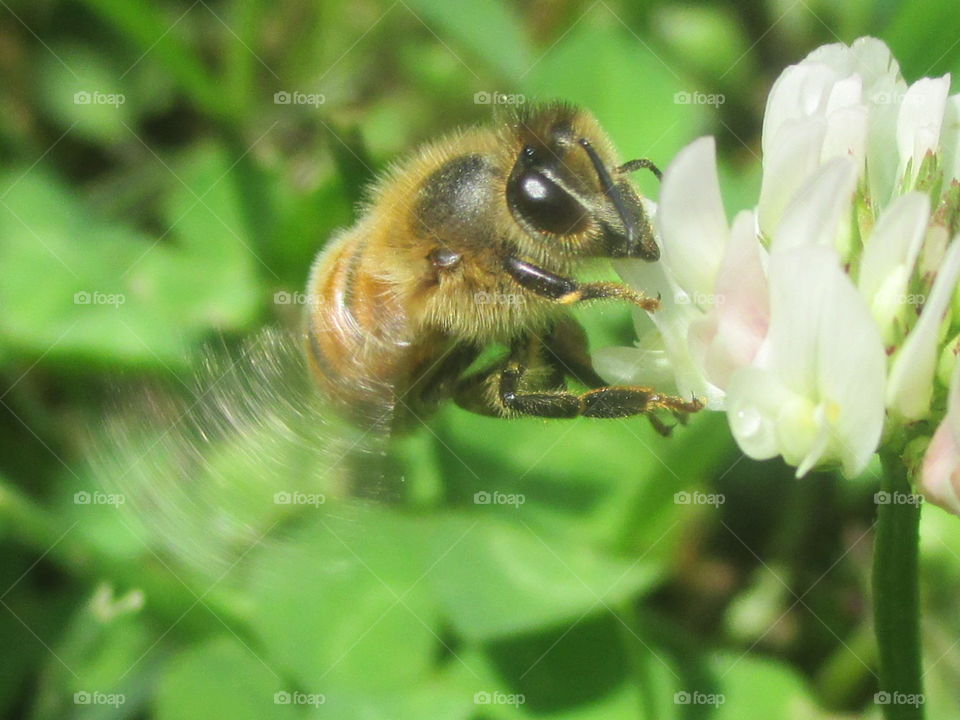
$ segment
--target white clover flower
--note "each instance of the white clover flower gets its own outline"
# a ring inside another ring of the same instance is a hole
[[[960,240],[954,240],[960,219],[960,96],[948,96],[951,77],[925,78],[908,87],[888,49],[879,39],[863,38],[850,45],[825,45],[782,73],[769,94],[763,125],[763,179],[756,208],[738,213],[730,226],[721,200],[713,138],[700,138],[679,153],[664,174],[656,224],[663,251],[659,264],[619,261],[617,269],[627,282],[663,297],[662,309],[650,316],[637,314],[638,348],[608,348],[597,353],[597,368],[612,382],[656,385],[704,399],[710,409],[726,411],[734,437],[747,456],[762,459],[780,455],[802,475],[818,465],[839,465],[848,476],[861,473],[884,439],[906,430],[911,438],[922,436],[943,419],[934,435],[922,473],[932,499],[960,513],[960,389],[954,366],[957,329],[950,330],[952,303],[960,309]],[[949,413],[942,378],[952,376]]]

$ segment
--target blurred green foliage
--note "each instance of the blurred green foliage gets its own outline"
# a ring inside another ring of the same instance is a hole
[[[0,568],[0,707],[7,718],[51,719],[372,718],[796,718],[877,716],[868,579],[876,472],[849,484],[822,473],[797,483],[782,464],[745,461],[732,444],[722,418],[702,416],[664,442],[641,421],[505,422],[448,409],[393,450],[406,500],[387,506],[333,507],[293,524],[276,542],[252,545],[218,577],[196,572],[114,505],[78,504],[74,495],[99,487],[85,460],[85,438],[102,425],[111,392],[137,396],[141,382],[161,376],[190,377],[192,354],[213,337],[230,347],[265,323],[295,324],[298,307],[275,299],[302,289],[311,259],[335,229],[350,224],[364,184],[403,152],[460,124],[488,121],[491,109],[474,94],[496,92],[534,99],[563,98],[590,107],[626,157],[648,156],[664,167],[679,148],[702,133],[718,136],[728,211],[752,205],[759,185],[759,129],[766,92],[781,69],[821,44],[874,33],[890,43],[908,79],[960,70],[960,23],[953,0],[731,1],[354,1],[7,0],[0,9],[0,270],[0,521],[5,561]],[[956,520],[931,507],[924,512],[923,553],[929,718],[955,718],[960,672],[955,589],[960,578],[960,534]],[[583,312],[595,344],[630,341],[627,312],[607,307]],[[718,507],[677,502],[695,492],[723,494]],[[476,492],[522,497],[522,504],[477,504]],[[684,102],[696,93],[718,97],[714,104]],[[655,198],[652,178],[639,180]]]

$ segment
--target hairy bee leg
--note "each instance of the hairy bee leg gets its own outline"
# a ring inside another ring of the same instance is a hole
[[[598,299],[618,299],[630,302],[648,311],[655,311],[660,305],[659,298],[651,298],[625,285],[609,282],[580,283],[574,279],[558,275],[513,256],[508,256],[504,262],[504,267],[514,280],[524,288],[538,295],[563,305],[569,305],[579,302]]]
[[[704,405],[698,400],[686,400],[679,397],[656,392],[649,388],[637,386],[607,386],[585,392],[580,398],[584,417],[624,417],[639,414],[647,414],[653,411],[662,409],[675,413],[687,414],[699,411]]]
[[[687,401],[679,397],[658,393],[648,388],[636,386],[607,386],[576,394],[568,391],[532,392],[520,390],[520,381],[525,371],[524,367],[514,360],[510,360],[500,372],[498,393],[500,402],[508,414],[528,415],[549,418],[572,418],[577,416],[600,418],[618,418],[644,414],[651,418],[651,413],[661,409],[676,413],[693,413],[703,408],[702,403],[696,399]],[[659,433],[667,428],[657,418],[651,421]]]
[[[518,386],[526,369],[518,363],[511,361],[500,370],[499,378],[498,397],[501,406],[510,414],[531,416],[556,419],[576,417],[581,414],[581,410],[578,396],[565,390],[538,392],[521,391]]]
[[[604,386],[578,394],[562,389],[527,390],[520,387],[522,379],[527,372],[527,368],[512,355],[510,359],[462,379],[455,389],[453,399],[461,407],[471,412],[489,416],[525,416],[555,419],[580,417],[619,418],[644,414],[658,433],[667,436],[673,429],[654,415],[658,410],[667,410],[679,419],[702,408],[702,404],[696,400],[689,401],[639,386]]]

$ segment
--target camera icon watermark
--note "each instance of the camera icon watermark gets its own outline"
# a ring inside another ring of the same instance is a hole
[[[107,693],[96,691],[84,691],[75,692],[73,695],[73,703],[76,705],[105,705],[117,708],[126,702],[125,694],[119,693]]]
[[[91,492],[86,490],[82,490],[75,493],[73,497],[73,501],[75,505],[108,505],[116,507],[125,504],[125,495],[118,493],[107,493],[100,491]]]
[[[717,508],[725,503],[725,495],[720,493],[705,493],[697,491],[692,492],[686,491],[681,491],[674,494],[674,503],[678,505],[708,505]]]
[[[898,692],[892,692],[881,691],[874,694],[874,703],[878,705],[905,705],[915,707],[925,704],[925,694],[913,694]]]
[[[479,705],[508,705],[516,708],[525,703],[525,695],[521,693],[505,693],[501,691],[479,691],[474,694],[473,699],[474,704]]]
[[[297,691],[290,691],[282,690],[274,693],[273,700],[275,705],[303,705],[315,707],[325,704],[326,700],[326,696],[321,693],[305,693]]]
[[[290,492],[282,491],[274,494],[273,499],[274,504],[279,505],[308,505],[316,508],[325,503],[326,499],[324,494],[318,493]]]
[[[725,695],[721,693],[705,693],[698,691],[684,691],[675,692],[673,699],[675,705],[706,705],[718,707],[724,704],[726,700]]]
[[[509,94],[497,92],[479,91],[474,94],[473,98],[475,104],[484,105],[522,105],[526,103],[526,96],[522,94]]]
[[[692,92],[688,91],[679,91],[674,94],[673,100],[674,104],[683,105],[709,105],[717,108],[725,103],[725,95],[718,93],[705,93],[697,91]]]
[[[73,294],[73,304],[78,305],[101,305],[112,306],[117,309],[126,302],[126,298],[124,294],[120,293],[105,293],[97,291],[90,291],[82,290]]]
[[[273,98],[274,104],[281,105],[305,105],[318,107],[326,102],[326,98],[324,94],[320,93],[306,93],[298,91],[276,91]]]
[[[879,491],[874,494],[874,503],[877,505],[909,505],[918,506],[923,503],[925,499],[923,495],[918,493],[908,493],[898,492]]]
[[[677,304],[692,304],[701,307],[709,307],[721,305],[725,302],[725,295],[718,293],[707,293],[697,292],[689,293],[682,291],[677,291],[674,295],[674,299]]]
[[[474,302],[479,305],[510,305],[519,306],[525,302],[524,296],[518,293],[504,293],[494,292],[492,293],[481,291],[474,294]]]
[[[120,93],[105,93],[97,91],[76,91],[73,96],[73,103],[77,105],[107,105],[117,107],[125,103],[126,99],[124,94]]]
[[[497,491],[479,491],[474,494],[473,499],[474,504],[481,505],[509,505],[518,508],[525,503],[525,495],[518,493],[505,493]]]
[[[907,305],[913,307],[923,307],[927,301],[927,295],[920,293],[906,293],[898,296],[897,299],[898,304],[903,305]]]
[[[876,105],[899,105],[903,103],[906,93],[902,91],[880,91],[873,93],[870,97],[870,101]]]
[[[282,291],[276,291],[273,296],[273,303],[279,305],[299,305],[314,304],[314,295],[311,293]]]

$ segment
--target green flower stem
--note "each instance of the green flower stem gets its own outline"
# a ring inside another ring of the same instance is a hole
[[[921,654],[919,623],[918,558],[920,503],[890,502],[879,504],[874,555],[873,582],[875,631],[879,653],[881,706],[886,720],[917,720],[923,717]],[[902,457],[898,452],[881,456],[884,471],[880,489],[892,498],[906,498],[912,491]]]

